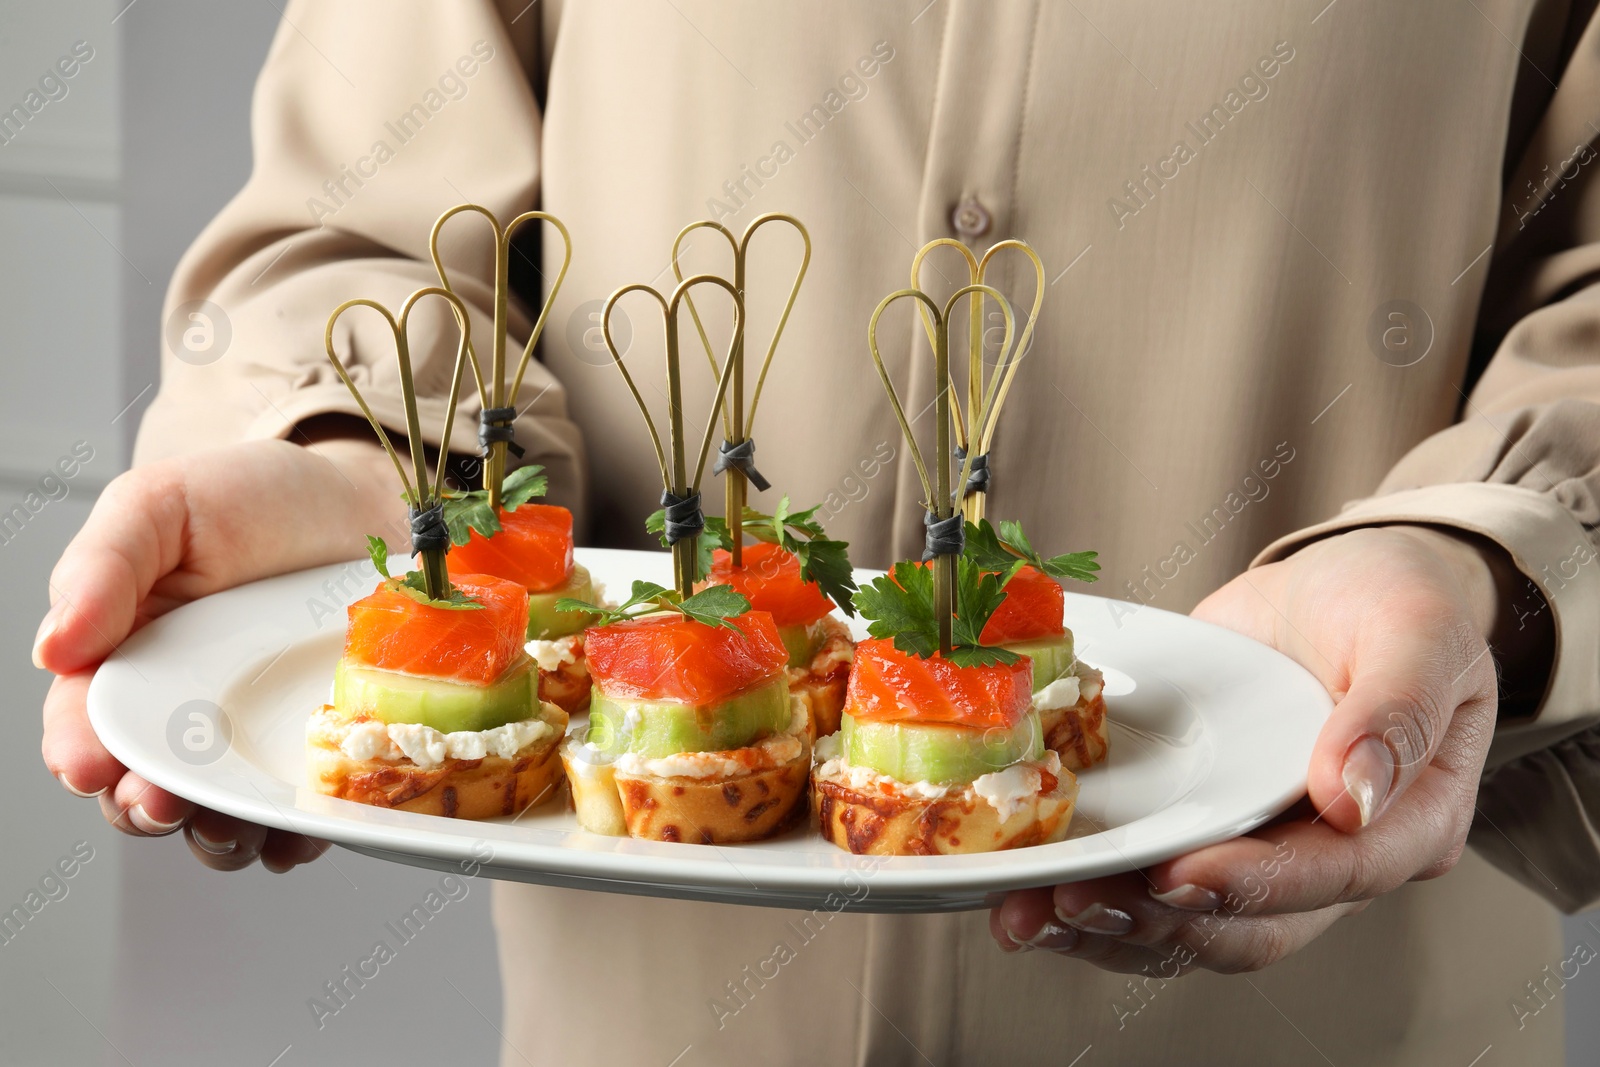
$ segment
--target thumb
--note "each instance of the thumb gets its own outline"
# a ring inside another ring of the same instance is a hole
[[[1352,656],[1349,687],[1319,734],[1308,777],[1308,793],[1324,818],[1338,829],[1351,833],[1373,822],[1417,779],[1440,749],[1459,706],[1475,696],[1494,692],[1494,667],[1487,645],[1464,614],[1407,618],[1371,627]]]
[[[60,675],[83,670],[96,665],[136,627],[139,605],[162,575],[174,568],[181,558],[186,509],[182,489],[162,474],[139,471],[119,476],[102,493],[84,526],[68,545],[49,578],[51,606],[37,632],[33,652],[34,664]]]

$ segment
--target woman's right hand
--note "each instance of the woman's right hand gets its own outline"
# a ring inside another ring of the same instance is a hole
[[[158,788],[124,768],[100,743],[87,718],[86,694],[95,669],[132,631],[182,603],[260,578],[360,556],[365,535],[402,516],[395,473],[375,441],[337,434],[306,447],[277,440],[251,441],[153,463],[121,475],[108,486],[54,568],[50,581],[51,606],[39,629],[33,652],[34,664],[57,675],[45,700],[42,752],[46,766],[71,793],[98,800],[106,819],[132,836],[160,836],[183,830],[194,855],[209,867],[225,870],[243,869],[259,858],[267,869],[280,872],[317,858],[328,844],[296,834],[254,825],[195,805]]]

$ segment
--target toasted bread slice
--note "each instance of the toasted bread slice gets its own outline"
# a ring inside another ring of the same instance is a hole
[[[557,752],[568,721],[565,711],[547,702],[539,717],[553,728],[508,757],[491,754],[477,759],[448,758],[432,766],[421,766],[408,759],[353,759],[339,747],[336,729],[328,729],[329,713],[339,714],[326,706],[320,723],[315,719],[308,730],[307,765],[309,782],[319,793],[374,806],[453,818],[480,819],[513,814],[556,798],[564,781]]]
[[[1039,712],[1045,746],[1059,754],[1063,766],[1070,771],[1084,770],[1106,759],[1110,745],[1104,693],[1097,691],[1091,699],[1080,698],[1074,705]]]
[[[604,762],[594,759],[575,738],[563,746],[562,753],[580,826],[594,833],[664,841],[719,844],[758,840],[777,832],[801,811],[810,762],[810,742],[804,733],[780,735],[750,747],[719,753],[691,753],[665,760]],[[671,766],[674,759],[715,761],[716,773],[705,776],[650,774],[651,767]]]
[[[564,661],[553,669],[539,668],[539,694],[542,700],[554,704],[570,715],[587,710],[590,702],[592,685],[583,650],[582,634],[576,635],[576,659]]]
[[[791,694],[804,701],[809,721],[811,740],[837,732],[839,728],[847,690],[850,667],[853,660],[854,642],[846,625],[836,617],[830,615],[822,621],[827,633],[810,662],[804,668],[792,667],[788,670]]]
[[[1009,810],[1002,812],[971,785],[948,788],[942,796],[929,797],[899,787],[893,780],[870,774],[853,776],[837,759],[819,765],[813,773],[811,808],[823,838],[853,853],[876,855],[923,855],[979,853],[1056,842],[1066,838],[1078,793],[1078,779],[1048,754],[1046,759],[1022,765],[1038,772],[1038,791],[1015,799]]]

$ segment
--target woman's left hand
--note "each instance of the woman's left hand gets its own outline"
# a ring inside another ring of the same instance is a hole
[[[1487,641],[1500,604],[1491,559],[1470,541],[1428,528],[1393,526],[1352,531],[1311,544],[1287,559],[1243,574],[1199,604],[1193,615],[1246,634],[1283,652],[1317,675],[1336,702],[1314,749],[1308,776],[1308,802],[1254,833],[1140,871],[1091,881],[1013,892],[990,914],[991,933],[1006,952],[1038,947],[1127,973],[1146,969],[1167,979],[1196,968],[1235,973],[1262,968],[1301,948],[1341,919],[1410,880],[1438,877],[1453,868],[1465,844],[1498,707],[1496,669]]]

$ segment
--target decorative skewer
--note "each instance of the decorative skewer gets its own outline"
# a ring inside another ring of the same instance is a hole
[[[572,260],[572,242],[566,226],[555,216],[539,211],[521,212],[503,228],[489,209],[473,203],[463,203],[444,212],[435,222],[429,238],[430,253],[443,289],[455,296],[438,248],[440,234],[446,222],[460,212],[473,211],[485,216],[493,230],[495,257],[492,355],[489,381],[485,381],[474,351],[472,355],[472,366],[481,401],[479,439],[483,470],[482,481],[492,513],[501,508],[508,449],[521,458],[524,449],[514,441],[515,399]],[[565,245],[562,266],[544,301],[508,390],[506,383],[506,347],[509,325],[509,258],[512,236],[524,223],[543,220],[554,225]]]
[[[684,279],[679,259],[683,239],[698,228],[712,229],[726,238],[733,252],[733,287],[739,301],[729,353],[733,370],[727,396],[723,405],[724,439],[713,467],[713,475],[725,474],[725,521],[729,530],[731,562],[735,570],[743,566],[743,516],[750,483],[760,492],[770,486],[755,467],[753,429],[764,382],[810,263],[812,249],[808,230],[796,217],[782,213],[766,213],[753,220],[738,239],[721,223],[709,220],[692,223],[679,232],[672,246],[672,267],[680,284]],[[747,304],[747,265],[750,243],[758,229],[771,222],[786,222],[798,231],[804,246],[803,258],[757,376],[748,411],[745,407],[745,308]],[[685,291],[685,299],[714,373],[719,373],[714,351],[693,299]]]
[[[1033,264],[1037,287],[1030,311],[1009,365],[997,365],[989,383],[985,382],[982,317],[983,292],[973,291],[970,298],[967,397],[965,411],[959,401],[955,380],[950,378],[948,388],[952,398],[958,462],[966,462],[968,452],[972,454],[972,475],[962,479],[961,508],[967,521],[976,523],[984,517],[987,487],[990,479],[988,457],[1000,409],[1009,391],[1018,363],[1028,350],[1045,295],[1045,272],[1041,259],[1027,243],[1013,238],[994,243],[979,260],[962,242],[942,237],[923,246],[913,259],[910,276],[912,288],[920,288],[920,269],[925,258],[941,245],[957,248],[967,263],[970,287],[987,285],[987,270],[995,256],[1008,248],[1021,251]],[[996,378],[1001,384],[986,418],[975,418],[987,390]],[[921,317],[931,345],[935,342],[935,321],[921,308]]]
[[[367,418],[400,477],[409,511],[413,551],[421,558],[421,590],[429,601],[446,602],[453,600],[445,559],[451,541],[443,516],[444,481],[453,420],[465,367],[471,363],[476,377],[480,374],[470,343],[470,321],[461,300],[443,287],[426,287],[413,292],[406,300],[397,319],[384,305],[364,297],[345,301],[330,315],[325,332],[325,346],[329,360]],[[388,435],[338,357],[334,344],[334,331],[341,314],[357,305],[374,309],[382,315],[394,336],[414,479],[409,477]],[[433,484],[429,485],[408,340],[409,314],[420,300],[428,295],[444,298],[452,307],[461,331],[440,440],[437,470]]]
[[[742,297],[734,284],[714,275],[695,275],[679,283],[668,299],[648,284],[636,283],[619,289],[609,296],[602,313],[602,334],[612,358],[640,410],[653,445],[664,488],[661,502],[666,511],[665,533],[672,552],[676,593],[682,600],[691,597],[696,579],[698,540],[705,521],[699,500],[702,475],[717,421],[736,363],[731,350],[722,367],[710,413],[692,469],[686,461],[678,330],[680,304],[693,286],[707,282],[727,290],[734,302],[735,338],[742,332],[744,313]],[[614,341],[611,330],[611,314],[620,299],[632,292],[644,292],[653,296],[661,307],[665,331],[670,461],[655,422]]]
[[[954,292],[942,308],[929,296],[918,288],[901,289],[885,297],[873,312],[868,329],[869,351],[911,455],[924,492],[926,539],[924,559],[933,561],[933,603],[937,626],[939,653],[948,654],[952,651],[952,623],[955,616],[957,561],[964,549],[964,516],[957,510],[950,482],[952,407],[959,405],[954,400],[949,371],[949,330],[951,313],[960,298],[974,294],[991,296],[1001,307],[1006,322],[999,366],[969,414],[969,440],[982,440],[998,408],[997,394],[1015,362],[1019,346],[1014,346],[1015,320],[1010,304],[998,290],[976,282]],[[935,455],[937,462],[930,470],[878,349],[877,328],[880,317],[891,304],[904,297],[915,299],[932,320],[935,382]],[[960,465],[958,484],[967,485],[976,456],[968,454]]]

